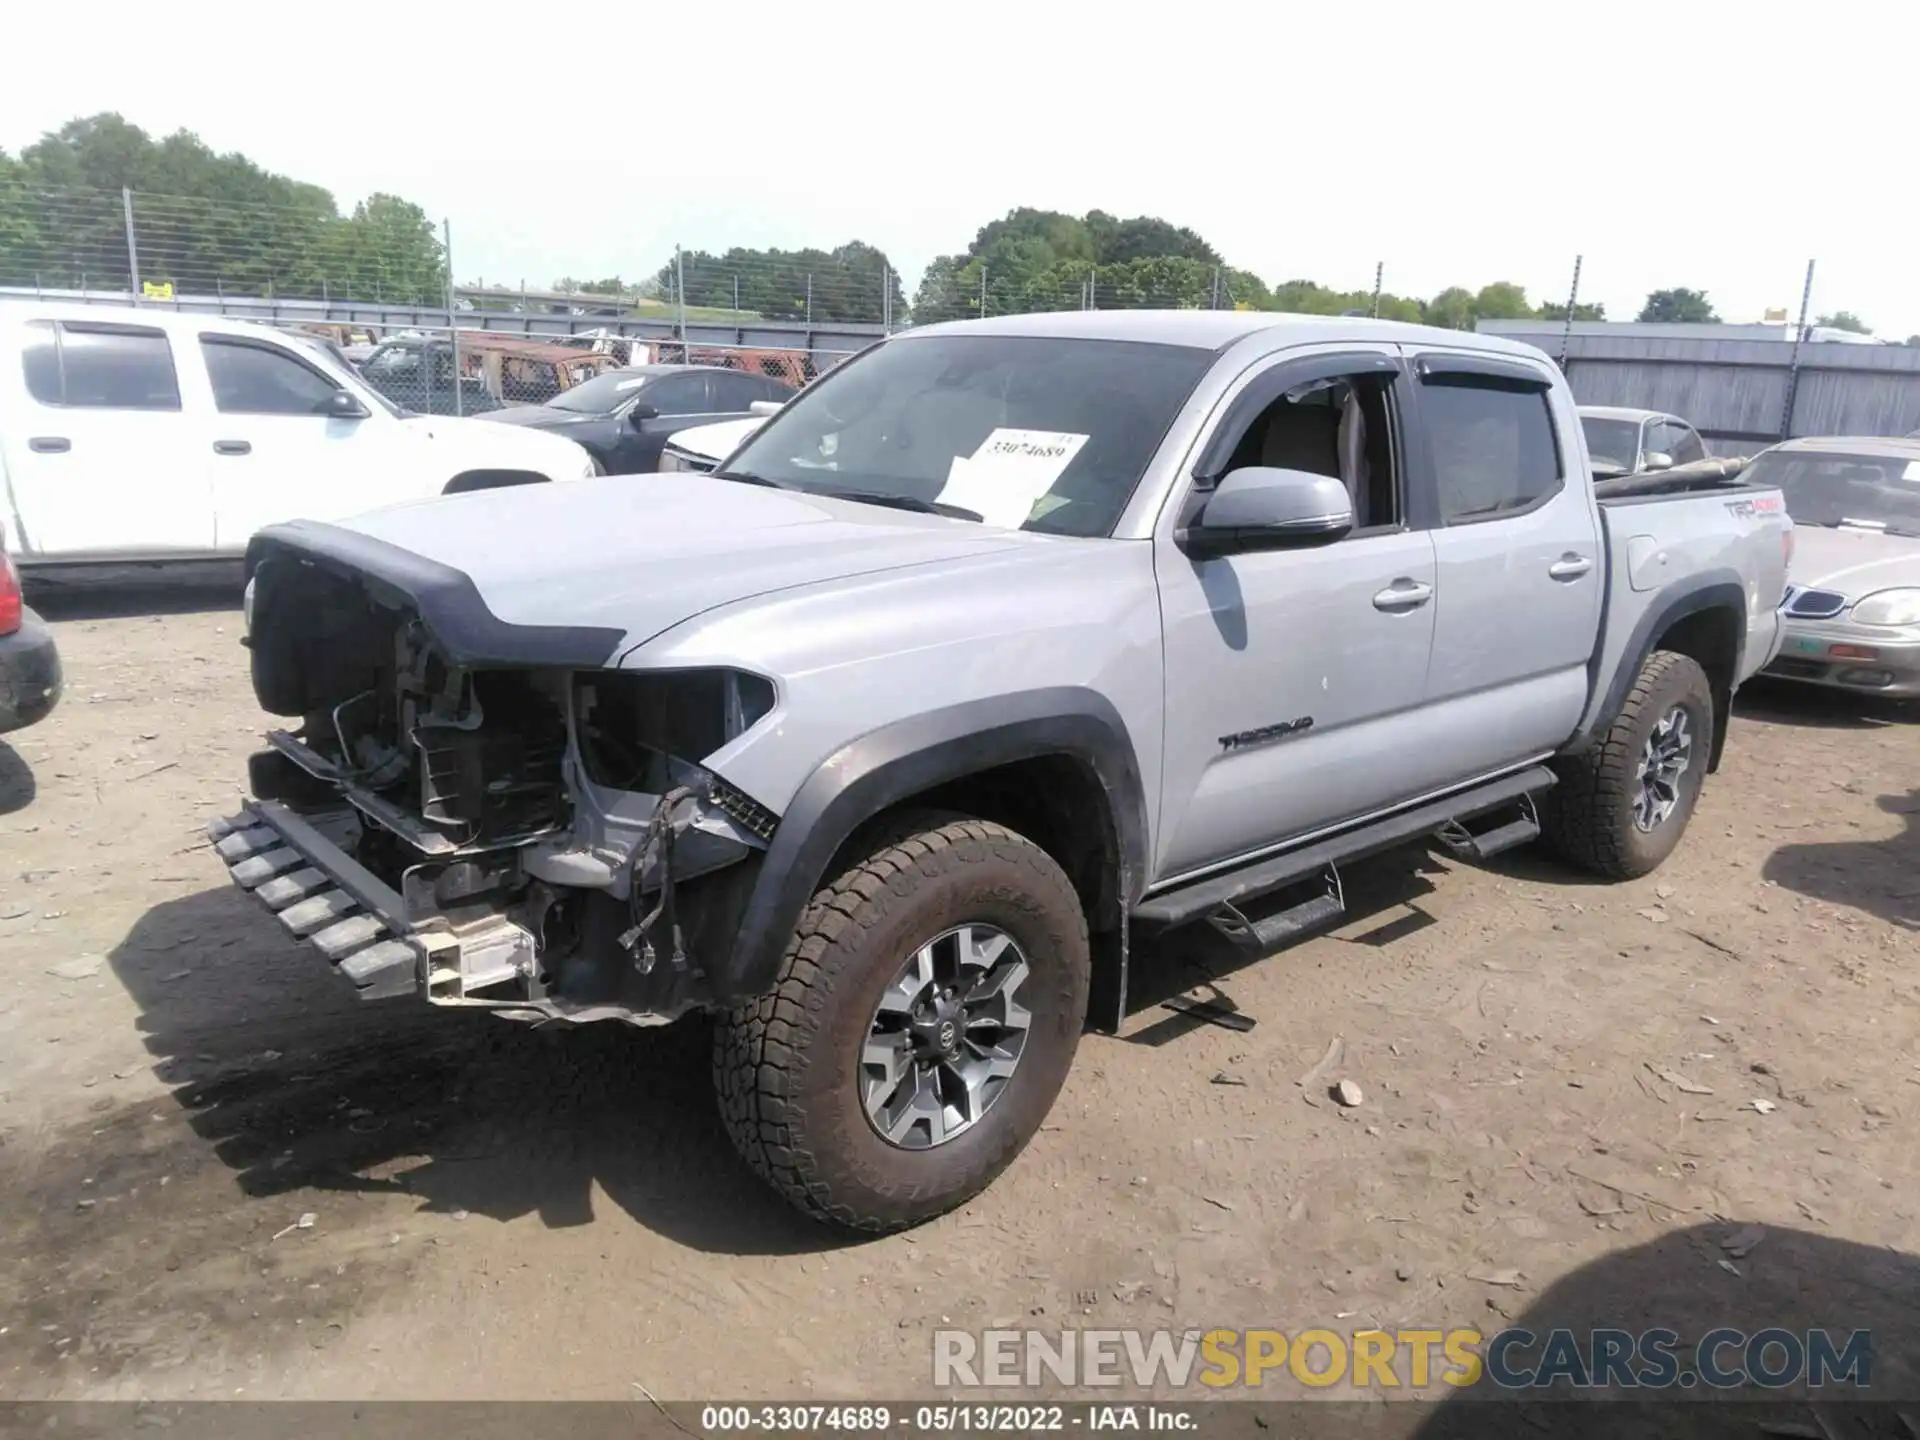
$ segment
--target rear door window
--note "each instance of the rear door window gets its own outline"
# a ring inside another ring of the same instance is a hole
[[[1473,375],[1431,376],[1421,393],[1422,421],[1428,437],[1442,521],[1451,524],[1509,515],[1534,508],[1559,490],[1563,482],[1560,454],[1545,390]]]
[[[75,408],[176,411],[182,407],[172,352],[164,332],[146,327],[104,325],[76,322],[34,325],[39,334],[30,339],[22,360],[29,391],[40,403]]]

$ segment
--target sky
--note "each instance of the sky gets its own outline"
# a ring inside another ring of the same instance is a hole
[[[1581,298],[1630,319],[1653,288],[1703,288],[1724,320],[1756,322],[1769,307],[1797,311],[1808,259],[1816,259],[1813,312],[1854,311],[1891,339],[1920,333],[1919,7],[1905,1],[1731,4],[1709,0],[1294,4],[1294,0],[923,5],[852,0],[625,7],[420,6],[336,0],[298,20],[250,5],[201,0],[185,24],[90,28],[82,41],[58,6],[14,7],[0,64],[0,147],[15,152],[72,117],[114,109],[157,136],[179,128],[334,193],[344,210],[371,191],[397,192],[450,222],[457,278],[543,285],[562,275],[643,277],[683,247],[879,245],[911,283],[932,256],[962,250],[980,225],[1014,207],[1156,215],[1200,231],[1232,264],[1263,276],[1366,289],[1383,261],[1387,290],[1412,296],[1512,279],[1536,299],[1564,299],[1581,255]]]

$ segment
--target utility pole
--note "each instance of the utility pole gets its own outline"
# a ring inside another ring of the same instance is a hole
[[[1371,318],[1378,318],[1382,291],[1384,268],[1384,261],[1376,261],[1376,271],[1372,294],[1370,312]]]

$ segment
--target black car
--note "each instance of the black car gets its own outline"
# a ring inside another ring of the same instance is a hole
[[[58,703],[63,675],[51,631],[34,611],[24,606],[18,574],[6,552],[0,549],[0,733],[21,729],[44,718]]]
[[[656,472],[667,438],[675,432],[705,424],[748,418],[756,401],[785,402],[794,391],[776,379],[721,367],[653,364],[608,371],[563,392],[543,404],[511,407],[487,413],[487,420],[551,430],[583,445],[609,475]]]

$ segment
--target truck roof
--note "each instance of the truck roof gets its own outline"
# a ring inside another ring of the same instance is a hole
[[[280,338],[296,338],[320,344],[324,337],[308,334],[295,335],[282,324],[266,319],[246,319],[179,309],[159,302],[142,306],[119,304],[94,304],[72,301],[9,302],[0,315],[15,320],[139,326],[160,329],[172,335],[209,333],[244,337],[270,334]]]
[[[1538,359],[1544,354],[1533,346],[1496,336],[1365,317],[1306,315],[1286,312],[1195,310],[1074,310],[936,323],[904,332],[900,338],[953,333],[1147,342],[1219,350],[1255,334],[1270,333],[1290,344],[1351,341],[1431,344]]]

